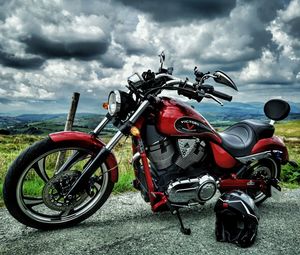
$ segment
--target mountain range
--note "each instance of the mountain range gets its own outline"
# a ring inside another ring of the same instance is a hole
[[[22,114],[17,116],[13,116],[4,113],[0,113],[0,133],[7,134],[18,134],[22,133],[31,134],[39,134],[44,135],[53,132],[63,130],[67,115],[66,113],[56,114]],[[229,103],[225,103],[223,107],[215,103],[192,103],[191,105],[209,121],[216,127],[223,127],[228,126],[235,122],[245,119],[267,119],[264,114],[263,109],[263,103],[256,102],[252,103],[242,103],[233,102]],[[100,122],[104,115],[105,114],[85,113],[76,113],[73,130],[88,131],[92,129]],[[300,104],[294,103],[290,103],[291,111],[287,119],[287,120],[300,119]],[[108,125],[107,132],[110,132],[113,127]]]

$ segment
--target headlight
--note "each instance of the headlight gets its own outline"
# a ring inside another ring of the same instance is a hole
[[[110,92],[108,100],[108,111],[111,116],[115,116],[116,114],[120,112],[121,108],[121,96],[120,91],[116,90]]]

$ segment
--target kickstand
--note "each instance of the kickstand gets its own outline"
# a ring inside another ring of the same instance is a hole
[[[181,232],[186,235],[190,235],[191,233],[191,229],[189,228],[185,228],[183,224],[182,219],[181,217],[178,209],[176,209],[172,211],[172,214],[177,216],[178,219],[180,223],[181,228],[180,229]]]

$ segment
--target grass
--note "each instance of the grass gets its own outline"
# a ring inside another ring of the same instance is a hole
[[[0,206],[3,205],[2,197],[3,181],[8,168],[13,161],[21,152],[23,150],[36,141],[43,139],[43,136],[25,135],[19,135],[1,136],[0,134]],[[114,151],[119,164],[119,180],[115,185],[113,193],[121,193],[125,191],[133,191],[132,182],[134,178],[133,170],[129,161],[132,158],[130,142],[130,138],[128,141],[122,140],[116,147]],[[276,134],[280,136],[284,136],[289,150],[290,159],[297,161],[300,165],[300,120],[294,121],[284,122],[276,124]],[[300,169],[297,171],[288,165],[282,167],[281,177],[284,187],[291,188],[298,188],[300,185]],[[42,184],[31,180],[28,180],[25,187],[25,192],[29,194],[40,194]],[[104,141],[106,142],[110,139],[105,137]]]
[[[300,120],[291,120],[293,121],[289,121],[285,122],[286,121],[276,123],[275,126],[276,134],[279,136],[283,136],[287,138],[291,137],[295,137],[300,138]]]
[[[276,131],[276,135],[284,137],[285,142],[288,148],[290,160],[295,160],[300,166],[300,120],[294,120],[287,122],[280,122],[277,124],[275,124]],[[284,187],[293,188],[298,188],[300,184],[300,169],[296,170],[288,164],[282,167],[281,176],[281,181],[284,182]]]

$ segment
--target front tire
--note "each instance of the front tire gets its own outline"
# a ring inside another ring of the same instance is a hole
[[[66,205],[62,194],[65,194],[70,186],[76,181],[82,170],[98,153],[97,149],[89,147],[88,145],[80,146],[75,142],[70,141],[66,142],[54,142],[48,137],[41,141],[34,144],[20,154],[10,167],[4,182],[3,193],[5,205],[12,216],[22,223],[28,226],[39,229],[52,229],[68,227],[72,226],[86,219],[98,210],[105,202],[113,190],[114,183],[111,179],[111,175],[106,163],[103,163],[92,176],[89,196],[86,191],[79,194],[74,203]],[[56,163],[58,155],[63,153],[66,160],[62,163],[66,166],[64,169]]]

